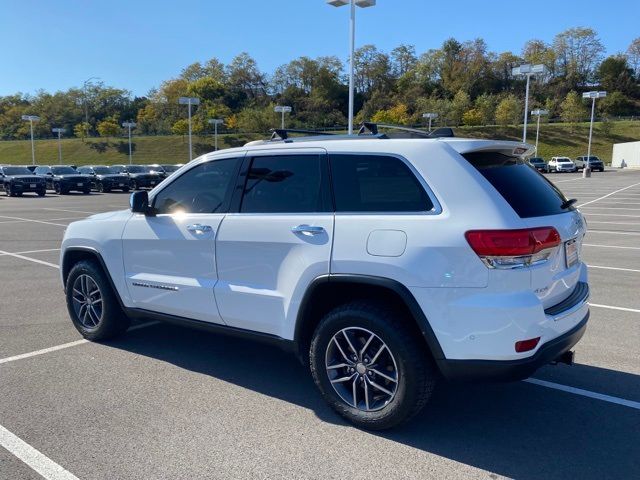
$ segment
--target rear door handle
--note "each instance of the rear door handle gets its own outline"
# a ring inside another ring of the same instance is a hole
[[[311,236],[321,234],[325,232],[324,228],[320,226],[314,226],[304,224],[293,227],[291,230],[294,233],[299,233],[304,235]]]
[[[212,227],[209,225],[195,224],[191,224],[186,227],[188,231],[189,231],[193,233],[200,234],[208,233],[213,231]]]

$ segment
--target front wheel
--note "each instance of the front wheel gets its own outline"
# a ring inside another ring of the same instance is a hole
[[[139,190],[139,187],[137,181],[133,180],[131,182],[131,189],[133,189],[135,191]]]
[[[116,295],[102,270],[94,261],[81,261],[73,266],[67,278],[66,284],[66,297],[68,312],[75,327],[84,338],[94,341],[103,340],[115,337],[125,332],[130,324],[130,320],[124,313],[120,307]]]
[[[310,367],[315,382],[325,399],[334,410],[356,426],[372,430],[383,430],[399,425],[417,414],[427,402],[433,392],[438,376],[432,361],[418,332],[414,332],[406,322],[410,321],[400,313],[384,304],[367,301],[354,301],[333,310],[324,317],[314,333],[310,349]]]
[[[40,197],[44,197],[46,193],[46,190],[44,189],[42,189],[37,191],[37,195]]]
[[[8,185],[5,185],[5,192],[6,196],[10,197],[14,196],[12,189],[10,184],[6,184]]]

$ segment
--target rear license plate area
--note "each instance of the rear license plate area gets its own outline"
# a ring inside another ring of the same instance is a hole
[[[579,255],[578,244],[577,239],[573,239],[568,241],[564,243],[566,266],[567,269],[575,265],[579,260]]]

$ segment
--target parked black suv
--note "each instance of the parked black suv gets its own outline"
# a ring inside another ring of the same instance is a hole
[[[135,190],[138,190],[142,188],[152,188],[159,184],[162,180],[162,177],[157,173],[155,173],[153,168],[149,166],[139,165],[114,165],[112,168],[115,172],[127,174],[130,180],[130,187]]]
[[[549,173],[549,168],[547,164],[542,157],[533,157],[528,160],[529,164],[533,167],[538,171],[545,173]]]
[[[72,166],[66,165],[55,165],[51,166],[38,166],[34,173],[44,178],[48,189],[52,189],[58,194],[66,194],[72,191],[77,191],[86,194],[90,194],[91,190],[91,178],[85,175],[79,174]]]
[[[130,179],[125,173],[119,174],[116,168],[104,166],[83,166],[78,168],[78,173],[92,176],[92,188],[100,192],[108,193],[113,190],[120,190],[126,193],[130,191]]]
[[[26,192],[35,192],[39,196],[44,196],[46,192],[45,180],[31,173],[28,168],[24,166],[2,166],[0,169],[0,184],[4,190],[7,196],[20,196]]]
[[[580,156],[576,158],[574,162],[578,170],[584,169],[586,167],[587,163],[592,171],[597,170],[603,173],[604,169],[604,163],[596,156],[588,156]]]

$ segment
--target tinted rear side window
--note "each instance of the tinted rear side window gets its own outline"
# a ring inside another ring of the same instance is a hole
[[[492,185],[504,198],[521,218],[544,216],[565,213],[573,208],[562,209],[561,206],[566,199],[562,193],[549,181],[534,169],[526,165],[523,160],[495,152],[474,152],[463,155]]]
[[[378,155],[360,155],[334,154],[330,156],[331,170],[337,212],[422,212],[432,210],[434,205],[417,178],[404,162],[395,157]]]

